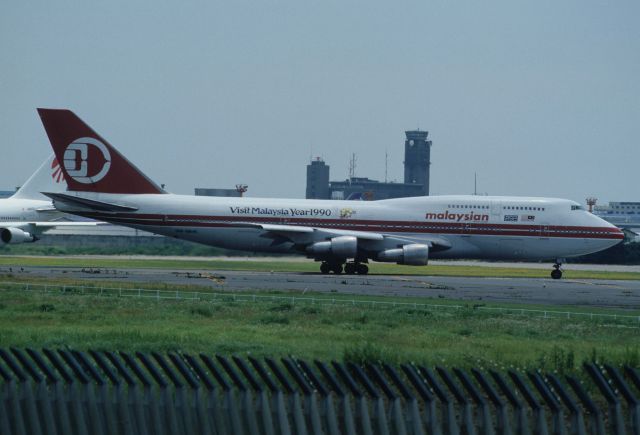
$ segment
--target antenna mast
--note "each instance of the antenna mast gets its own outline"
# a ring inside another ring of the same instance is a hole
[[[353,152],[352,155],[351,159],[349,163],[349,179],[355,177],[356,165],[356,161],[357,161],[355,152],[354,154]]]
[[[388,181],[388,153],[386,149],[385,151],[385,183],[389,182]]]

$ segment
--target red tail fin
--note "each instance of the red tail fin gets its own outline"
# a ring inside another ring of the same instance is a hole
[[[165,193],[162,189],[149,179],[105,140],[71,111],[56,109],[37,109],[54,151],[63,171],[68,184],[68,190],[75,191],[110,193]]]

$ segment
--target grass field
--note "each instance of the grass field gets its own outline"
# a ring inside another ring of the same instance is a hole
[[[8,286],[0,281],[0,346],[39,347],[57,347],[160,351],[172,350],[262,356],[282,356],[291,354],[298,357],[360,361],[365,360],[410,361],[451,366],[478,366],[534,368],[564,372],[578,368],[583,359],[640,366],[640,330],[638,324],[613,320],[546,318],[540,316],[482,312],[470,304],[460,309],[425,310],[404,305],[373,308],[347,305],[295,304],[286,301],[255,303],[240,303],[224,298],[211,302],[87,296],[74,291],[48,293],[7,290]],[[191,288],[170,288],[186,292]],[[438,300],[440,304],[457,302]]]
[[[239,261],[221,260],[204,261],[200,260],[148,259],[109,258],[61,257],[36,257],[0,256],[0,267],[40,266],[61,267],[137,268],[189,269],[208,270],[237,270],[260,271],[289,272],[317,272],[319,267],[317,263],[310,261],[306,262],[298,261],[266,261],[244,260]],[[371,263],[370,268],[370,274],[415,275],[445,276],[496,277],[548,278],[550,269],[510,268],[474,266],[442,265],[421,267],[417,267],[389,264]],[[634,272],[620,272],[569,270],[564,272],[563,278],[572,279],[615,279],[636,280],[640,279],[640,273]]]

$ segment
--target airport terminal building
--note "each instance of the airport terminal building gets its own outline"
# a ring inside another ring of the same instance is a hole
[[[606,205],[594,206],[593,213],[603,219],[619,227],[619,228],[628,229],[640,235],[640,202],[610,202]]]

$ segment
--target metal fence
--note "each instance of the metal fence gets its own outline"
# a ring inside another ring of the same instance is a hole
[[[154,299],[158,301],[167,299],[178,300],[210,302],[273,303],[289,303],[293,305],[307,304],[316,305],[351,306],[365,308],[403,308],[436,311],[453,311],[466,310],[472,313],[493,313],[540,317],[541,318],[559,318],[579,320],[619,321],[629,324],[640,325],[640,315],[631,315],[585,312],[551,310],[499,307],[490,307],[479,305],[442,304],[356,299],[315,296],[305,296],[262,294],[254,294],[246,292],[216,292],[150,289],[75,285],[68,285],[56,283],[35,283],[1,282],[0,287],[9,290],[27,291],[47,293],[70,293],[106,297],[132,297]]]
[[[637,368],[585,365],[581,378],[550,373],[509,371],[504,373],[492,370],[432,368],[411,364],[393,366],[382,363],[359,364],[313,361],[285,358],[280,360],[169,353],[135,353],[104,351],[0,349],[0,433],[21,435],[60,434],[281,434],[481,434],[640,434],[640,374]]]

